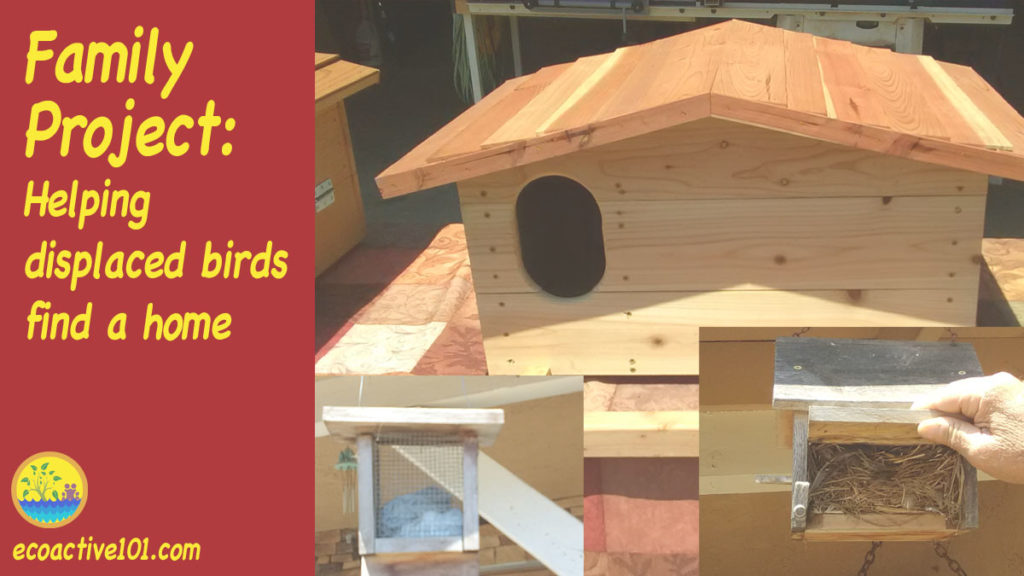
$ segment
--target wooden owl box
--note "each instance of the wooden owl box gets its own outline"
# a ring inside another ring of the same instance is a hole
[[[546,68],[509,80],[380,174],[376,181],[385,198],[457,182],[489,373],[696,374],[699,326],[878,326],[971,325],[975,323],[985,203],[989,174],[1024,180],[1024,119],[971,68],[742,21],[729,21],[655,41]]]

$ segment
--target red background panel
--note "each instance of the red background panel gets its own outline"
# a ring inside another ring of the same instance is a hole
[[[309,349],[313,332],[313,234],[308,178],[313,169],[312,98],[313,5],[180,1],[166,3],[114,2],[21,2],[6,6],[0,39],[4,91],[0,111],[2,274],[3,395],[0,404],[0,477],[8,483],[20,461],[37,451],[65,451],[82,465],[90,483],[86,509],[73,524],[54,530],[38,529],[21,520],[10,502],[0,505],[0,574],[43,573],[56,569],[111,574],[210,573],[259,574],[308,572],[313,503],[309,409],[312,402]],[[211,97],[223,118],[236,118],[237,128],[227,136],[234,150],[227,158],[218,153],[225,133],[218,128],[210,156],[199,156],[197,134],[188,156],[131,157],[120,169],[86,157],[75,140],[71,157],[60,158],[53,142],[41,144],[31,160],[23,156],[31,103],[54,99],[66,114],[108,115],[119,131],[127,97],[136,98],[135,123],[148,116],[200,115]],[[132,42],[134,26],[160,27],[160,41],[170,41],[177,55],[187,41],[195,43],[191,60],[169,99],[158,98],[165,74],[158,64],[156,84],[61,85],[53,78],[52,61],[39,64],[33,85],[24,84],[25,58],[32,29],[57,29],[56,51],[73,41]],[[109,249],[175,250],[181,240],[189,241],[184,279],[84,280],[73,294],[62,280],[27,280],[23,273],[25,258],[50,238],[64,248],[91,249],[101,238]],[[80,232],[72,220],[23,217],[26,181],[48,179],[61,189],[77,178],[86,187],[102,189],[106,177],[117,187],[152,191],[149,223],[141,232],[128,229],[124,220],[92,218]],[[201,560],[187,566],[161,562],[14,563],[10,551],[17,542],[77,541],[82,535],[98,541],[137,537],[202,544]],[[280,280],[203,280],[198,275],[204,241],[222,245],[230,238],[239,249],[260,250],[268,239],[289,252],[287,277]],[[233,314],[232,337],[222,342],[143,342],[139,335],[147,301],[163,312],[202,311]],[[35,299],[51,300],[55,310],[78,312],[94,301],[92,338],[83,342],[27,342],[25,317]],[[108,342],[105,322],[116,311],[129,312],[129,341]]]

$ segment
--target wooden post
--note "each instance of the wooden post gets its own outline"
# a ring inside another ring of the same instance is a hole
[[[376,530],[374,482],[374,462],[376,457],[372,435],[362,434],[357,437],[358,477],[358,516],[359,536],[358,545],[360,556],[371,555],[375,553],[375,538]]]
[[[979,524],[978,503],[978,476],[977,469],[964,458],[961,457],[965,472],[962,515],[960,528],[966,530],[978,528]]]
[[[464,439],[463,448],[463,493],[462,497],[463,517],[463,551],[479,551],[479,520],[477,483],[478,475],[477,469],[478,455],[478,439],[475,435]]]

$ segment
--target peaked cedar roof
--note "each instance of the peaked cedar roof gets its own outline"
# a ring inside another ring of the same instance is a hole
[[[707,117],[721,118],[896,156],[1016,179],[1024,179],[1024,119],[971,68],[934,60],[929,56],[903,54],[737,20],[732,20],[660,40],[541,69],[535,73],[507,81],[380,174],[376,180],[385,198],[481,175],[633,137]]]

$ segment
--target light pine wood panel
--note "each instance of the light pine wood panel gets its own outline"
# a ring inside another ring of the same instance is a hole
[[[610,201],[601,203],[606,264],[605,275],[594,291],[611,292],[692,290],[929,288],[977,291],[985,203],[983,196],[927,198],[738,199],[647,202]],[[509,204],[466,204],[463,212],[476,291],[486,293],[530,292],[537,289],[522,268],[513,206]],[[967,308],[975,308],[975,298],[956,303]]]
[[[568,157],[543,161],[459,182],[460,200],[464,204],[512,201],[528,182],[543,175],[558,174],[576,179],[589,189],[598,201],[644,201],[699,198],[762,198],[871,196],[876,197],[963,195],[986,195],[988,179],[982,175],[888,156],[719,119],[706,119],[594,149],[583,149]]]
[[[668,317],[655,309],[639,310],[626,315],[626,310],[614,305],[577,307],[570,305],[567,309],[541,295],[492,295],[479,294],[478,298],[488,371],[490,375],[533,373],[569,374],[648,375],[698,374],[698,330],[695,324],[679,322],[678,315]]]
[[[479,561],[477,553],[440,552],[438,553],[423,553],[391,554],[372,556],[366,556],[362,557],[361,576],[479,576]]]
[[[844,406],[840,407],[812,405],[809,410],[809,426],[808,441],[813,442],[838,443],[843,444],[862,443],[888,445],[914,445],[930,443],[921,438],[917,431],[917,426],[921,421],[943,415],[937,411],[901,409],[880,409]]]
[[[315,55],[315,70],[320,68],[336,61],[340,59],[340,56],[336,54],[322,53],[317,52]]]
[[[698,326],[775,325],[790,323],[821,326],[910,326],[963,325],[973,323],[974,312],[951,304],[971,296],[966,292],[932,290],[790,291],[754,291],[598,293],[575,299],[558,299],[542,294],[478,294],[478,304],[489,373],[496,374],[532,372],[645,375],[698,374]]]
[[[315,272],[318,276],[365,237],[365,218],[344,103],[340,101],[334,105],[318,112],[315,118],[315,186],[327,179],[331,179],[334,189],[334,203],[314,215],[315,235]]]
[[[802,336],[820,338],[869,338],[894,340],[947,341],[954,339],[974,343],[980,356],[982,348],[990,344],[991,339],[1024,339],[1024,327],[977,327],[885,328],[811,328],[789,327],[709,327],[701,330],[701,340],[705,342],[731,342],[762,341],[771,342],[780,337],[790,337],[798,333]],[[1018,345],[1024,344],[1023,340]]]
[[[323,421],[331,435],[342,441],[350,441],[360,435],[374,434],[383,429],[393,432],[420,432],[455,438],[467,433],[479,437],[479,445],[486,446],[493,444],[504,422],[504,412],[498,409],[379,407],[327,406],[323,410]]]
[[[697,411],[617,412],[593,411],[584,413],[584,457],[697,457],[699,453],[699,417]]]
[[[317,113],[341,101],[345,98],[379,82],[379,73],[377,69],[345,61],[340,59],[316,68],[315,75],[315,106]]]
[[[732,492],[781,491],[790,489],[789,484],[758,484],[753,481],[756,474],[787,476],[792,473],[792,450],[779,441],[775,433],[781,412],[765,407],[759,410],[729,411],[707,411],[702,409],[700,415],[701,440],[699,461],[700,473],[700,494]]]
[[[934,513],[906,514],[865,514],[858,517],[842,514],[829,514],[811,514],[803,538],[808,541],[827,542],[858,541],[926,541],[945,540],[957,534],[958,530],[947,527],[947,519],[940,514]]]

